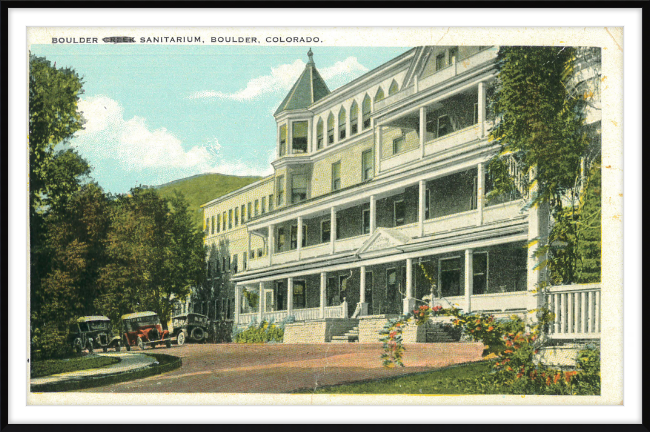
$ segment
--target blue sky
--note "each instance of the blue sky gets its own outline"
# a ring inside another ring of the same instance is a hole
[[[273,113],[306,65],[308,47],[210,46],[129,45],[32,45],[31,52],[55,62],[57,67],[71,66],[84,78],[84,90],[79,107],[87,121],[85,130],[76,133],[70,142],[93,166],[92,176],[107,192],[122,193],[137,185],[155,185],[200,173],[215,172],[236,175],[266,175],[273,171],[270,165],[275,147],[276,128]],[[317,67],[331,90],[336,88],[406,51],[408,47],[375,48],[359,47],[313,47]]]

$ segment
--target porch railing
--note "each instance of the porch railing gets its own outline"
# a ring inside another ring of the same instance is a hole
[[[575,285],[551,287],[547,296],[547,305],[554,314],[556,318],[550,328],[549,337],[555,339],[587,339],[600,338],[601,326],[601,286],[593,283],[588,285]]]
[[[321,319],[321,308],[319,307],[313,308],[293,309],[292,314],[296,321],[316,320]],[[340,305],[325,307],[325,318],[347,318],[348,303],[343,301]],[[288,316],[288,312],[285,310],[280,311],[263,312],[262,319],[268,321],[272,321],[277,323],[282,321]],[[259,312],[254,312],[252,313],[240,313],[237,325],[247,325],[253,322],[259,322]]]

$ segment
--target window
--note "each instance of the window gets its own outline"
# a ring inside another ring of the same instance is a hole
[[[261,204],[261,214],[265,214],[266,212],[266,196],[264,197],[262,197]]]
[[[251,219],[253,215],[251,209],[252,211],[252,204],[253,203],[249,202],[247,204],[247,212],[249,220]]]
[[[258,248],[257,250],[257,254],[258,258],[263,256],[264,255],[263,250],[262,248]]]
[[[339,119],[339,124],[338,128],[339,132],[339,139],[341,140],[346,138],[346,112],[344,108],[341,108],[338,119]]]
[[[399,200],[394,202],[394,226],[400,226],[404,224],[405,209],[404,200]]]
[[[393,80],[390,87],[389,88],[389,95],[392,95],[398,92],[399,88],[397,82],[394,80]]]
[[[328,144],[330,144],[334,143],[334,117],[332,113],[330,113],[327,124],[328,130]]]
[[[284,184],[284,176],[279,176],[277,179],[277,188],[276,186],[277,192],[277,205],[280,206],[284,204],[284,189],[285,191]]]
[[[322,149],[324,144],[324,131],[323,120],[321,119],[320,118],[317,124],[317,149]]]
[[[257,216],[259,215],[259,201],[257,198],[254,202],[254,215]]]
[[[233,272],[236,273],[238,272],[238,256],[236,253],[232,258],[233,268]]]
[[[279,155],[283,157],[286,153],[287,130],[287,125],[282,125],[280,128],[280,140]]]
[[[458,61],[458,48],[456,47],[449,49],[449,64],[452,64]]]
[[[363,210],[362,211],[362,233],[365,234],[369,234],[370,232],[370,209],[365,209]]]
[[[307,175],[301,174],[296,174],[292,176],[292,203],[297,203],[307,198],[307,185],[308,181],[307,179]]]
[[[250,257],[251,261],[253,258],[254,260],[256,256],[255,251],[254,249],[251,249]]]
[[[374,170],[374,161],[372,148],[362,153],[362,180],[365,181],[373,178]]]
[[[340,190],[341,186],[341,162],[339,161],[337,162],[332,164],[332,191]]]
[[[243,252],[242,259],[242,269],[245,270],[247,269],[247,252]]]
[[[206,232],[207,233],[209,233],[210,219],[208,218],[210,217],[206,218],[205,222],[204,229]]]
[[[443,115],[438,117],[437,123],[437,137],[441,137],[452,132],[452,128],[449,116],[447,115]]]
[[[368,306],[368,314],[371,315],[373,314],[373,307],[372,309],[373,301],[372,294],[373,288],[373,273],[371,272],[366,272],[365,296],[365,299]]]
[[[321,243],[329,242],[331,237],[331,224],[330,220],[326,220],[321,222]]]
[[[229,272],[231,269],[231,258],[232,257],[228,256],[226,258],[226,267]]]
[[[474,113],[473,124],[478,124],[478,103],[474,103]]]
[[[237,227],[239,223],[239,207],[236,207],[235,210],[235,219],[234,223],[235,227]]]
[[[218,234],[221,230],[221,214],[219,214],[217,216],[216,231]]]
[[[240,212],[241,214],[241,220],[242,224],[244,223],[245,219],[245,208],[246,210],[244,203],[243,205],[242,203]]]
[[[273,211],[274,206],[273,203],[273,194],[270,194],[268,197],[268,208],[269,212]]]
[[[436,56],[436,71],[440,70],[446,67],[445,54],[443,53],[441,53]]]
[[[286,306],[284,298],[286,291],[285,285],[283,281],[277,281],[275,288],[274,296],[276,300],[276,310],[286,310]]]
[[[215,230],[215,218],[213,215],[211,218],[211,234],[214,234]]]
[[[375,103],[380,101],[384,99],[384,92],[382,88],[380,86],[375,96],[374,101]]]
[[[292,227],[291,225],[291,243],[290,247],[292,250],[297,248],[297,237],[298,230],[297,225],[293,225]],[[307,225],[303,225],[302,228],[302,236],[301,247],[305,247],[306,245],[307,229]]]
[[[426,188],[425,191],[425,219],[429,219],[430,217],[430,197],[431,193],[430,189]]]
[[[222,227],[223,227],[222,229],[224,232],[227,228],[227,214],[224,210],[222,217],[223,224]]]
[[[294,280],[293,291],[293,307],[296,309],[301,309],[305,308],[305,280],[297,281],[299,280]]]
[[[226,272],[227,270],[226,261],[226,257],[224,257],[226,256],[222,257],[222,272]]]
[[[463,294],[464,290],[461,290],[461,271],[462,265],[460,256],[459,257],[444,259],[439,260],[440,272],[439,270],[440,278],[441,295],[444,297],[447,296],[457,296]]]
[[[371,101],[370,96],[366,95],[363,101],[362,108],[362,126],[363,130],[370,128],[371,124]]]
[[[292,153],[307,153],[308,135],[308,121],[297,121],[292,123]]]
[[[404,135],[401,136],[393,140],[393,154],[397,154],[401,152],[404,149],[405,137]]]
[[[488,278],[488,252],[474,252],[473,255],[473,294],[484,294],[488,292],[488,286],[487,288]]]
[[[281,251],[283,248],[285,244],[285,232],[284,228],[280,227],[277,230],[277,251]]]
[[[228,229],[232,229],[233,223],[233,211],[231,208],[228,212]]]
[[[358,106],[355,100],[352,105],[350,111],[350,136],[354,135],[358,133],[358,115],[359,115],[358,111]]]

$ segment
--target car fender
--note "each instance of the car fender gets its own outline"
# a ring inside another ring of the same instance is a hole
[[[115,336],[111,338],[108,344],[108,346],[116,346],[120,343],[121,339],[119,336]]]

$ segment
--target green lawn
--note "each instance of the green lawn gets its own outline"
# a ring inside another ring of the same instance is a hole
[[[120,358],[99,356],[77,356],[66,359],[54,359],[35,362],[31,364],[31,377],[34,378],[75,371],[84,370],[102,367],[119,362]]]
[[[314,393],[329,394],[486,394],[485,390],[471,384],[467,378],[475,378],[488,374],[491,370],[490,362],[479,362],[471,364],[446,368],[430,372],[414,374],[405,376],[351,384],[318,388]],[[313,390],[306,390],[302,393],[313,393]]]

